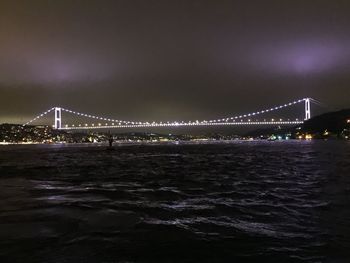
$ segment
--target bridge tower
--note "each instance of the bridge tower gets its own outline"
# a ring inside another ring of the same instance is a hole
[[[62,120],[61,109],[60,107],[55,107],[55,117],[54,128],[57,129],[61,129],[62,125],[60,124],[62,124]]]
[[[306,98],[305,101],[305,120],[309,120],[311,117],[311,113],[310,102],[310,98]]]

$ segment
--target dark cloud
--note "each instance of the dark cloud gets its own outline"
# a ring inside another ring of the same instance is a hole
[[[151,120],[215,118],[286,102],[305,96],[313,97],[333,107],[348,107],[350,76],[350,55],[348,30],[350,26],[350,3],[346,1],[136,1],[89,1],[78,0],[44,1],[36,0],[26,1],[2,0],[0,7],[0,121],[19,121],[56,104],[79,110],[110,115],[124,119]]]

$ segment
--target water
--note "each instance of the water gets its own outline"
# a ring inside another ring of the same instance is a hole
[[[285,142],[245,142],[194,144],[126,145],[116,147],[116,151],[107,151],[105,146],[60,146],[48,145],[26,146],[0,146],[0,262],[234,262],[332,262],[350,262],[350,146],[349,142],[300,141]]]

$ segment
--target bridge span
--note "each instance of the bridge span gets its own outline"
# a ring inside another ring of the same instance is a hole
[[[129,128],[162,127],[181,127],[204,126],[240,126],[247,125],[245,126],[259,125],[263,126],[272,125],[298,125],[311,118],[311,104],[314,100],[311,98],[304,98],[295,101],[251,113],[238,115],[217,119],[189,121],[172,121],[160,122],[131,121],[108,118],[75,111],[61,107],[54,107],[38,115],[34,118],[22,125],[27,125],[34,124],[34,122],[52,112],[54,113],[54,121],[52,126],[56,129],[63,130],[101,129],[106,128],[110,129],[115,128]],[[283,118],[257,119],[257,117],[271,112],[275,112],[282,109],[290,107],[297,104],[304,104],[303,111],[304,118],[292,120]],[[98,123],[89,123],[63,124],[63,118],[62,114],[63,112],[87,119],[93,120],[93,121]]]

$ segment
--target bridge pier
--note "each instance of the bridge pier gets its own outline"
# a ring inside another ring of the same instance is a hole
[[[310,102],[310,98],[306,98],[305,101],[305,120],[309,120],[311,117],[311,113]]]
[[[61,129],[62,127],[62,121],[61,108],[59,107],[55,107],[55,119],[54,128],[57,129]]]

